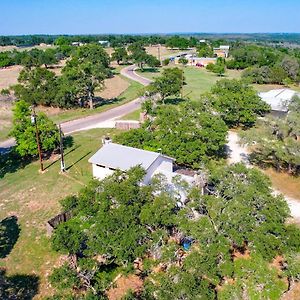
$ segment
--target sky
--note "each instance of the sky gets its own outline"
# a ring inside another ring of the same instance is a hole
[[[186,0],[0,0],[0,35],[43,34],[91,34],[114,33],[156,33],[195,32],[218,33],[248,33],[271,32],[300,32],[300,20],[299,16],[300,6],[300,0]]]

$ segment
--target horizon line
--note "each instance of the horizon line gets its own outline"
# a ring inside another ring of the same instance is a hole
[[[36,33],[30,34],[32,33],[20,34],[0,34],[0,36],[55,36],[81,36],[114,35],[186,35],[190,34],[199,35],[203,34],[204,35],[252,35],[256,34],[260,35],[267,34],[276,35],[290,34],[288,35],[295,34],[300,34],[300,32],[158,32],[130,33],[111,33],[107,32],[109,33]]]

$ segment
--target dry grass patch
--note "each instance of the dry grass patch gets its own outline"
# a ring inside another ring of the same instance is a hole
[[[158,53],[160,50],[160,54],[161,58],[167,57],[173,55],[183,52],[185,51],[180,50],[176,50],[170,49],[164,46],[159,46],[161,47],[155,46],[148,46],[150,47],[146,47],[146,49],[147,53],[152,55],[158,58]]]
[[[260,84],[262,85],[257,84],[253,84],[254,88],[259,92],[267,92],[274,89],[282,89],[287,88],[283,85],[273,84]],[[297,91],[300,92],[300,86],[298,85],[291,85],[289,88]]]
[[[272,184],[276,190],[277,190],[283,194],[300,201],[300,177],[295,177],[290,175],[286,173],[279,173],[272,169],[268,169],[264,171],[267,175],[268,175],[272,182]]]
[[[15,50],[20,51],[29,51],[33,49],[43,50],[51,48],[57,48],[53,45],[42,44],[38,45],[30,47],[26,47],[8,46],[0,46],[0,52],[11,51]]]
[[[9,88],[12,85],[17,84],[17,80],[20,72],[23,68],[22,66],[11,66],[9,67],[0,69],[0,90]]]
[[[112,78],[106,79],[104,83],[106,85],[105,86],[104,90],[100,92],[96,92],[95,95],[104,99],[113,99],[119,97],[129,86],[130,85],[128,81],[125,80],[118,75],[117,75]]]
[[[131,275],[127,277],[122,276],[118,279],[115,281],[116,287],[109,290],[107,293],[109,300],[119,300],[123,298],[129,290],[136,292],[140,291],[143,286],[143,282],[138,276],[134,275]]]

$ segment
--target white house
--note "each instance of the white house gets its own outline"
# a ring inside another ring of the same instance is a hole
[[[110,47],[110,42],[106,40],[101,40],[97,42],[104,47]]]
[[[259,95],[263,101],[267,103],[271,106],[271,110],[273,115],[278,115],[278,116],[287,114],[288,112],[288,107],[291,101],[294,96],[300,96],[300,93],[290,89],[275,89],[267,92],[263,92],[259,93]]]
[[[174,159],[160,153],[148,151],[109,142],[105,142],[102,148],[95,153],[88,161],[92,164],[93,176],[95,178],[101,180],[108,176],[113,174],[115,170],[126,171],[135,166],[139,165],[147,172],[142,183],[146,185],[150,183],[153,177],[158,174],[164,175],[168,188],[169,192],[176,192],[180,201],[185,201],[186,197],[185,192],[175,187],[173,181],[175,177],[186,182],[190,186],[196,183],[196,176],[190,176],[174,172],[173,167]]]
[[[230,46],[228,45],[220,45],[220,47],[219,48],[215,48],[213,49],[214,53],[214,55],[218,57],[227,58],[229,55]]]

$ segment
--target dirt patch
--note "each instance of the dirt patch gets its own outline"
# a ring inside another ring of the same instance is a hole
[[[281,298],[281,300],[299,300],[300,290],[300,282],[294,282],[296,283],[292,283],[292,284],[289,291],[284,294]]]
[[[273,185],[275,189],[287,196],[293,198],[298,201],[300,202],[300,177],[290,175],[286,173],[281,172],[276,172],[276,171],[272,169],[267,169],[269,170],[264,170],[264,173],[268,175],[271,180]]]
[[[112,78],[108,79],[105,80],[105,88],[103,91],[95,93],[95,96],[100,97],[106,99],[112,99],[116,98],[122,94],[129,86],[129,85],[128,81],[124,80],[124,79],[117,75]]]
[[[62,69],[66,64],[67,60],[62,60],[56,65],[50,66],[49,65],[48,70],[53,72],[58,76],[60,76],[62,71]]]
[[[55,48],[55,46],[51,45],[44,44],[40,44],[40,45],[30,47],[26,47],[8,46],[0,46],[0,52],[11,51],[15,50],[20,51],[30,51],[28,50],[36,49],[43,50],[51,48]]]
[[[127,277],[125,277],[121,276],[115,283],[117,287],[110,289],[107,293],[107,295],[110,300],[119,300],[123,298],[129,290],[136,291],[134,292],[140,291],[143,285],[143,281],[137,276],[135,275],[131,275]]]

